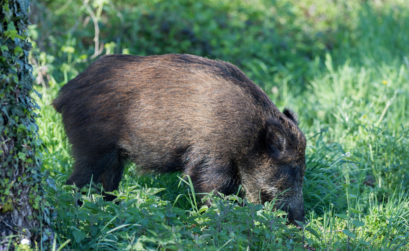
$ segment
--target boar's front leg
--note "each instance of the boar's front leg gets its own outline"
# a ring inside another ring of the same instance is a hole
[[[209,158],[207,159],[203,159],[199,161],[189,163],[185,169],[185,174],[190,176],[195,189],[195,192],[199,194],[208,193],[213,191],[222,193],[227,195],[236,193],[238,191],[240,180],[237,167],[233,161],[229,160],[215,159]]]

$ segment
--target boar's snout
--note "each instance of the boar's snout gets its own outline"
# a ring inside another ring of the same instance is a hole
[[[282,209],[287,212],[287,216],[289,223],[296,224],[294,225],[299,225],[305,222],[304,216],[305,216],[304,206],[303,195],[302,191],[298,190],[297,193],[283,201],[282,200],[281,207]]]
[[[289,206],[288,210],[288,218],[289,222],[293,224],[297,225],[299,224],[296,222],[304,223],[305,221],[304,217],[305,215],[304,207],[303,203],[300,203],[300,205],[293,206]]]

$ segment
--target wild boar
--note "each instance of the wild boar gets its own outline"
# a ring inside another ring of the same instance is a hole
[[[277,206],[286,210],[290,221],[303,221],[304,215],[302,186],[305,167],[305,153],[306,139],[298,127],[295,115],[287,108],[281,113],[264,92],[248,78],[235,66],[226,62],[190,55],[169,54],[153,56],[110,55],[98,59],[83,72],[63,86],[53,104],[56,110],[61,113],[65,130],[72,147],[72,153],[75,160],[73,171],[66,183],[81,187],[90,182],[91,178],[101,183],[107,192],[117,189],[123,172],[125,159],[131,160],[144,169],[160,172],[181,171],[190,177],[198,194],[215,191],[227,194],[236,193],[241,184],[246,199],[251,202],[260,203],[277,199]]]

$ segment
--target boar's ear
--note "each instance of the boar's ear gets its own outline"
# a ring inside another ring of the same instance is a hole
[[[285,151],[286,147],[286,138],[281,124],[278,120],[274,119],[270,119],[266,121],[265,133],[266,131],[265,137],[265,141],[267,148],[268,152],[276,159],[280,158]]]
[[[291,119],[294,123],[298,124],[298,120],[296,114],[291,110],[287,108],[286,107],[283,111],[283,113],[287,118]]]

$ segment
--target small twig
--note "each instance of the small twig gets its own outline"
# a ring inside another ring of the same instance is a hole
[[[103,49],[104,48],[102,44],[100,45],[99,41],[99,37],[100,31],[98,23],[98,19],[95,14],[93,10],[91,8],[88,3],[88,0],[84,0],[84,5],[86,9],[90,16],[94,26],[94,53],[91,57],[92,59],[98,56],[102,53]]]

